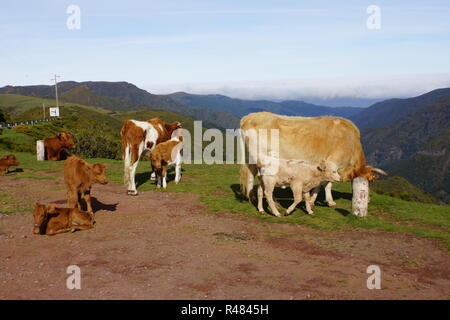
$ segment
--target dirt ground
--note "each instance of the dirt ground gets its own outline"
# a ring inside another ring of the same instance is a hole
[[[136,197],[126,196],[124,186],[113,184],[103,186],[95,185],[92,192],[96,221],[95,229],[51,236],[32,235],[33,221],[31,211],[0,216],[0,299],[448,299],[450,291],[450,260],[447,251],[436,244],[434,240],[419,238],[411,235],[367,230],[338,232],[313,229],[305,226],[271,223],[255,218],[222,213],[210,214],[195,195],[178,193],[142,192]],[[7,193],[14,199],[31,206],[34,201],[65,206],[65,193],[61,179],[51,180],[16,179],[3,175],[0,179],[0,193]],[[81,267],[81,290],[69,290],[66,286],[67,275],[66,270],[70,264]],[[369,265],[378,265],[381,270],[381,290],[369,290],[365,284],[370,275],[365,272]]]

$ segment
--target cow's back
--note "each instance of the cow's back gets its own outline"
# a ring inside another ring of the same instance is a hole
[[[89,184],[89,177],[87,172],[87,168],[88,164],[80,158],[76,156],[72,155],[65,161],[64,166],[64,179],[66,184],[74,187],[78,187],[83,184]]]
[[[281,116],[267,112],[251,113],[241,119],[241,128],[245,134],[247,130],[252,129],[256,130],[263,129],[269,130],[267,134],[270,137],[270,129],[279,129],[279,157],[285,159],[297,159],[304,160],[311,163],[317,163],[325,159],[333,162],[339,167],[339,172],[344,180],[352,179],[360,167],[364,165],[365,161],[360,140],[360,134],[358,128],[349,120],[337,117],[326,116],[322,117],[295,117]],[[270,140],[269,138],[268,144],[270,152]]]

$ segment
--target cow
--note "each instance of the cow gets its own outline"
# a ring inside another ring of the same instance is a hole
[[[57,208],[55,203],[48,206],[36,202],[34,205],[33,217],[34,215],[34,223],[33,234],[54,235],[65,232],[90,229],[94,227],[95,220],[93,215],[78,208]]]
[[[344,118],[327,116],[319,117],[296,117],[279,115],[268,112],[250,113],[242,118],[240,124],[242,138],[245,146],[249,148],[250,154],[255,163],[241,164],[240,178],[243,195],[252,201],[253,197],[252,193],[254,178],[257,174],[257,159],[268,154],[273,151],[277,151],[279,158],[304,160],[309,163],[318,163],[324,159],[336,164],[342,181],[348,181],[360,176],[371,181],[377,177],[375,172],[386,174],[383,170],[366,165],[365,157],[360,140],[360,133],[357,127],[350,121]],[[262,145],[255,155],[251,145],[259,144],[254,138],[258,139],[259,130],[267,132],[268,142],[266,146]],[[330,207],[335,207],[331,192],[331,183],[328,182],[326,188],[326,201]],[[271,141],[271,129],[278,130],[278,144],[274,145]],[[316,187],[311,198],[312,205],[317,195],[318,189]]]
[[[85,200],[88,212],[93,213],[90,196],[92,185],[96,183],[104,185],[108,183],[105,173],[106,169],[106,165],[101,163],[91,164],[72,154],[64,163],[64,180],[67,190],[68,208],[82,208],[79,201],[81,197]]]
[[[161,186],[165,189],[167,185],[166,179],[168,166],[175,165],[175,183],[178,184],[181,178],[181,153],[183,141],[183,136],[179,136],[158,144],[156,146],[149,156],[151,162],[152,170],[156,173],[157,181],[157,187],[160,188]]]
[[[64,160],[65,149],[72,148],[76,145],[75,144],[70,133],[66,132],[59,132],[56,137],[48,138],[44,138],[44,144],[46,159],[52,161]]]
[[[6,155],[0,159],[0,174],[7,174],[9,171],[9,167],[13,166],[17,166],[20,164],[16,158],[13,154],[8,154],[10,155]]]
[[[262,201],[264,193],[272,213],[277,217],[281,216],[277,208],[273,199],[273,191],[276,184],[286,185],[290,185],[294,196],[294,201],[286,212],[287,215],[291,213],[302,200],[302,195],[304,195],[306,208],[308,214],[313,214],[310,203],[309,192],[323,181],[331,181],[336,182],[342,180],[335,164],[329,161],[323,160],[317,165],[309,164],[302,160],[294,160],[279,159],[272,157],[267,157],[264,163],[258,167],[261,182],[258,188],[258,208],[259,212],[264,213],[263,205]]]
[[[136,189],[135,175],[141,154],[150,152],[160,143],[169,140],[176,129],[181,128],[181,123],[177,121],[169,124],[165,123],[158,118],[154,118],[146,121],[126,120],[120,132],[122,147],[122,154],[124,162],[124,184],[127,186],[127,195],[137,195],[138,193]],[[155,176],[153,172],[151,176]]]

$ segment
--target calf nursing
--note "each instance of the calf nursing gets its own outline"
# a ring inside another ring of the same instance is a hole
[[[175,179],[175,183],[178,184],[181,178],[181,152],[183,139],[182,135],[178,137],[174,137],[170,140],[156,145],[153,151],[149,156],[153,170],[156,174],[157,180],[157,187],[161,187],[166,188],[167,184],[166,180],[167,174],[167,170],[170,165],[175,165],[175,170],[176,174]]]
[[[276,184],[286,185],[290,185],[294,196],[294,201],[285,213],[290,214],[302,200],[302,194],[305,198],[305,203],[308,214],[313,214],[311,207],[309,191],[318,186],[323,181],[330,181],[334,182],[341,181],[341,177],[337,171],[337,167],[333,162],[322,160],[319,165],[313,165],[301,160],[288,160],[271,158],[265,163],[260,165],[259,170],[261,183],[258,188],[258,211],[264,212],[262,201],[264,193],[272,213],[276,216],[281,216],[273,199],[273,191]]]

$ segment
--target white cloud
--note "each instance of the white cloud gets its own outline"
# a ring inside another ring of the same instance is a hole
[[[249,99],[269,99],[273,100],[288,99],[317,98],[326,99],[347,97],[360,98],[409,97],[422,94],[437,88],[450,87],[450,72],[440,74],[420,74],[398,75],[384,75],[357,77],[329,77],[260,81],[211,82],[205,83],[150,84],[143,87],[150,92],[160,94],[166,94],[181,91],[197,94],[221,94],[236,98]]]

